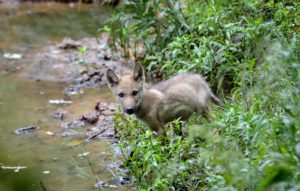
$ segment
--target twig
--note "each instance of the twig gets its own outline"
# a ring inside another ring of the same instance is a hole
[[[45,186],[43,182],[41,181],[40,180],[40,185],[43,191],[47,191]]]

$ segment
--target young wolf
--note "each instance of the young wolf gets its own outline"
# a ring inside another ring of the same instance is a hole
[[[194,112],[208,114],[209,110],[208,103],[210,100],[216,104],[220,104],[219,100],[212,92],[207,83],[200,75],[189,73],[180,74],[172,78],[149,87],[145,87],[145,80],[144,69],[140,64],[136,64],[133,73],[126,74],[121,76],[116,75],[111,69],[108,69],[106,75],[109,86],[116,98],[117,102],[121,104],[125,112],[129,114],[134,114],[143,121],[155,132],[160,135],[165,133],[164,127],[166,123],[178,118],[185,119],[191,116]]]

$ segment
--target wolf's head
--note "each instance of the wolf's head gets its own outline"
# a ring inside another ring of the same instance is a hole
[[[106,75],[108,83],[109,86],[114,95],[115,96],[118,103],[121,104],[125,112],[129,114],[132,114],[136,112],[142,100],[144,88],[144,84],[145,78],[144,71],[143,67],[139,64],[136,64],[134,68],[133,73],[120,76],[116,75],[111,69],[108,69]]]

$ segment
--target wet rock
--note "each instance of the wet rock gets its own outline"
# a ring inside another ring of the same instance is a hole
[[[115,133],[114,122],[114,112],[117,108],[117,104],[111,103],[106,103],[98,102],[95,107],[95,111],[93,111],[84,115],[81,118],[77,119],[85,122],[85,124],[96,124],[96,127],[91,128],[87,130],[87,135],[89,137],[84,140],[86,141],[90,141],[98,139],[111,139],[115,138],[116,132]]]
[[[93,112],[86,114],[82,116],[80,120],[86,122],[90,124],[94,124],[97,123],[97,122],[99,118],[99,116],[97,112]]]
[[[60,49],[77,49],[81,46],[79,42],[77,41],[75,41],[69,38],[64,38],[66,39],[62,39],[64,40],[56,46]]]
[[[114,111],[118,108],[117,104],[111,103],[107,103],[97,102],[96,107],[95,105],[95,110],[86,114],[85,114],[78,118],[71,121],[61,123],[60,125],[61,127],[66,129],[79,128],[88,125],[96,125],[95,127],[88,129],[86,133],[87,137],[84,141],[90,141],[98,139],[112,139],[116,137],[116,132],[114,126]],[[64,115],[65,115],[66,111],[62,111],[58,110],[52,115],[59,119],[63,119]],[[61,136],[72,136],[74,132],[75,131],[67,131]]]
[[[118,188],[118,186],[106,183],[102,181],[98,181],[94,186],[98,189],[113,188]]]
[[[118,183],[116,184],[121,185],[129,184],[131,180],[127,175],[127,173],[122,162],[120,161],[116,161],[111,163],[107,167],[113,171],[119,172],[118,173],[118,181],[117,179]]]
[[[34,126],[30,126],[26,127],[20,128],[14,131],[15,134],[20,135],[30,133],[36,131],[40,129],[40,127]]]
[[[78,128],[84,126],[85,126],[85,122],[79,119],[77,119],[75,120],[63,123],[62,122],[60,126],[63,128],[69,129],[70,128]]]
[[[130,178],[126,177],[121,177],[123,176],[119,177],[119,183],[122,185],[129,184],[130,182]]]
[[[115,110],[111,111],[113,110],[106,110],[101,113],[106,116],[113,115],[113,111]]]
[[[104,189],[105,187],[105,183],[102,181],[98,181],[94,186],[99,189]]]
[[[112,116],[109,118],[104,116],[100,116],[99,119],[98,123],[97,124],[97,128],[101,129],[105,129],[107,130],[103,133],[102,133],[100,137],[103,138],[114,138],[116,134],[115,135],[114,123],[113,121],[114,117]]]
[[[103,78],[104,80],[104,75],[105,71],[103,70],[93,70],[89,72],[86,71],[82,72],[80,76],[77,78],[75,80],[74,84],[70,86],[65,89],[64,93],[68,95],[74,95],[83,92],[83,89],[90,88],[96,88],[101,86],[105,84]]]
[[[66,111],[61,111],[59,110],[55,112],[51,115],[53,118],[63,120],[65,116],[70,112]]]
[[[118,140],[117,140],[113,142],[112,141],[111,147],[113,151],[116,155],[123,155],[123,152],[120,147],[118,143]]]
[[[97,102],[95,108],[95,110],[101,113],[106,112],[104,111],[109,111],[113,112],[116,111],[117,107],[118,109],[118,105],[114,103],[113,103]]]
[[[85,82],[90,80],[90,76],[85,72],[83,73],[82,74],[79,78],[75,79],[75,82],[78,84],[83,84]]]
[[[113,162],[108,165],[109,168],[113,170],[120,170],[124,169],[124,167],[122,163],[123,162],[118,161],[117,162]]]
[[[115,138],[116,134],[116,131],[114,127],[114,113],[118,107],[117,104],[111,103],[106,103],[98,102],[95,107],[95,110],[98,111],[99,115],[99,117],[98,122],[96,127],[99,129],[104,129],[107,131],[103,132],[100,136],[97,137],[104,138],[109,138],[107,139]]]
[[[78,132],[74,130],[70,129],[63,131],[60,135],[63,137],[73,136],[78,134]]]
[[[81,87],[79,86],[69,86],[71,87],[67,87],[64,91],[64,94],[69,96],[74,95],[81,93],[83,93],[83,91]]]

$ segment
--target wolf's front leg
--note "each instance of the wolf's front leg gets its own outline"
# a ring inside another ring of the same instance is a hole
[[[166,132],[163,125],[159,127],[157,131],[155,131],[155,135],[154,133],[152,138],[155,139],[153,138],[158,138],[161,142],[162,145],[166,145],[168,142],[168,140]]]
[[[166,136],[166,131],[165,133],[164,125],[159,123],[154,123],[156,124],[151,123],[153,124],[149,125],[150,129],[154,132],[154,138],[162,136]]]
[[[166,131],[164,130],[164,126],[161,126],[157,132],[156,131],[157,136],[162,136],[166,137]]]

